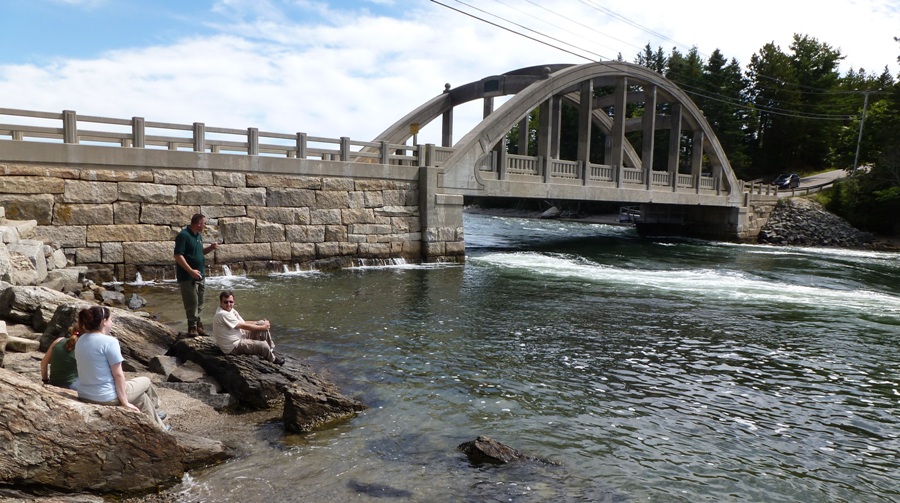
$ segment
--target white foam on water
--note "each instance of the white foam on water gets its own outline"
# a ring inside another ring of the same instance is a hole
[[[854,289],[840,290],[818,286],[798,285],[776,280],[755,278],[740,272],[708,269],[670,270],[631,269],[593,263],[574,256],[531,252],[491,253],[470,260],[503,268],[523,270],[547,278],[571,279],[610,285],[618,289],[648,289],[689,298],[750,304],[791,303],[797,305],[820,307],[832,306],[869,313],[878,312],[884,315],[900,314],[900,298],[875,291]]]

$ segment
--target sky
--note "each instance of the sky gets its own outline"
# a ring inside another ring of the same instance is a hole
[[[744,67],[765,44],[774,43],[787,53],[794,34],[808,35],[842,52],[841,73],[851,68],[879,74],[886,68],[897,78],[900,50],[900,2],[895,0],[758,0],[752,3],[717,0],[612,0],[0,0],[0,107],[55,113],[71,109],[82,115],[129,119],[136,116],[151,121],[239,129],[254,127],[266,131],[369,141],[410,111],[443,91],[445,83],[456,86],[524,67],[554,63],[584,63],[621,57],[631,63],[646,44],[667,54],[675,47],[684,54],[694,46],[705,60],[715,49]],[[480,120],[482,103],[472,103],[454,111],[454,142]],[[419,143],[440,143],[439,119],[420,132]],[[22,119],[0,115],[0,124]]]

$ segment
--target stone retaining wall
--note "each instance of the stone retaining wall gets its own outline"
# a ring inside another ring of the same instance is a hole
[[[35,237],[59,246],[74,264],[88,266],[93,280],[133,280],[139,272],[144,280],[174,279],[173,249],[175,236],[197,212],[209,218],[204,243],[219,242],[220,248],[207,256],[208,274],[221,274],[224,265],[234,273],[259,274],[297,269],[347,267],[366,261],[388,261],[401,259],[410,262],[462,259],[464,252],[463,227],[421,229],[419,180],[329,177],[225,171],[165,169],[89,169],[29,164],[0,164],[0,203],[10,220],[36,220]]]

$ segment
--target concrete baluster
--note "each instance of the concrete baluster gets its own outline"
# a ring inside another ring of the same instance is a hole
[[[206,152],[205,128],[205,124],[200,122],[194,122],[193,125],[193,148],[194,152]]]
[[[340,137],[340,161],[349,161],[350,157],[350,141],[349,137]]]
[[[259,133],[258,128],[248,128],[248,155],[258,156],[260,151],[259,142]]]
[[[307,134],[298,132],[296,135],[296,141],[297,155],[296,153],[298,159],[307,159]]]
[[[63,113],[63,139],[65,144],[78,144],[77,125],[77,115],[75,111],[69,110],[65,110]]]

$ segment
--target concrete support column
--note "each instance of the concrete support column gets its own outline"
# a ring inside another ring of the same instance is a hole
[[[453,109],[451,108],[442,114],[442,147],[452,147],[453,135]]]
[[[465,258],[465,248],[462,217],[463,201],[463,196],[440,193],[438,185],[439,177],[439,169],[433,166],[424,166],[419,169],[419,213],[421,229],[421,250],[423,262],[463,262]]]
[[[580,172],[582,184],[587,184],[588,174],[586,166],[590,163],[591,139],[592,113],[593,109],[593,84],[592,80],[588,80],[581,83],[578,131],[578,160],[581,161],[581,168]]]
[[[612,140],[612,149],[610,163],[614,168],[617,187],[622,187],[624,164],[624,138],[626,122],[626,104],[628,80],[627,77],[621,77],[617,79],[614,100],[614,109],[613,124],[611,132]]]
[[[494,97],[484,97],[483,100],[483,118],[487,118],[494,110]]]
[[[542,102],[539,108],[539,115],[540,117],[538,131],[538,141],[537,156],[543,159],[541,163],[543,178],[545,182],[549,180],[550,164],[551,154],[552,150],[551,146],[552,116],[552,111],[551,100],[547,100]]]
[[[518,125],[518,155],[528,155],[529,139],[530,135],[529,126],[529,117],[527,116],[521,119]]]
[[[350,137],[340,137],[340,160],[345,162],[350,160]]]
[[[692,145],[691,168],[691,174],[693,179],[694,187],[698,194],[700,190],[700,179],[702,172],[703,143],[705,136],[702,130],[695,130],[693,136]]]
[[[673,103],[671,110],[667,168],[671,178],[671,184],[673,192],[677,190],[677,179],[680,154],[680,146],[682,126],[682,106],[678,103]]]
[[[644,114],[642,120],[642,154],[641,156],[642,166],[646,174],[646,186],[648,190],[652,188],[656,123],[657,93],[657,87],[653,85],[648,85],[644,90]]]

